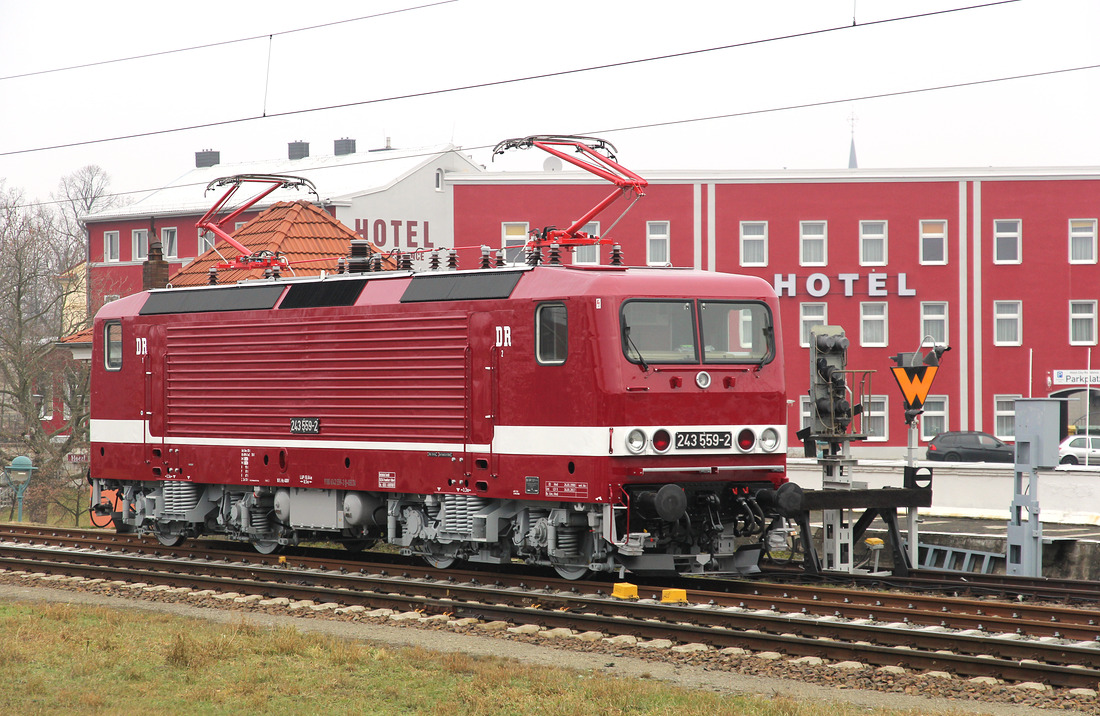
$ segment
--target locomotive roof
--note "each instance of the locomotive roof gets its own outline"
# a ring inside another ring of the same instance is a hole
[[[135,294],[105,305],[97,317],[114,318],[126,316],[256,310],[318,307],[468,301],[510,298],[536,300],[591,295],[605,297],[722,297],[770,300],[776,296],[770,284],[757,277],[677,268],[540,266],[523,266],[473,270],[421,272],[391,271],[243,281],[239,283],[197,287],[161,289]],[[361,298],[367,285],[371,289]]]

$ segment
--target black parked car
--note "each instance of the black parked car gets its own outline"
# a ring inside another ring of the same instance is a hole
[[[1006,443],[987,433],[976,431],[949,431],[937,435],[928,445],[925,459],[930,460],[956,462],[960,461],[975,462],[995,462],[1010,463],[1014,462],[1014,445]]]

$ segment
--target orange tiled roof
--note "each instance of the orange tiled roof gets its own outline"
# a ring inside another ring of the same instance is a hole
[[[61,338],[56,341],[57,343],[68,344],[90,343],[93,338],[93,327],[90,326],[70,335]]]
[[[265,250],[284,254],[294,272],[283,271],[283,277],[319,275],[323,270],[330,274],[337,272],[337,257],[349,255],[350,241],[360,237],[325,211],[306,201],[276,203],[259,214],[251,221],[233,234],[233,238],[254,252]],[[221,262],[239,256],[240,252],[224,241],[218,241],[214,248],[204,253],[171,277],[170,282],[173,287],[207,285],[209,280],[209,269]],[[218,284],[224,284],[263,277],[263,269],[240,270],[218,270]],[[394,269],[394,261],[386,258],[384,267]],[[371,253],[377,252],[374,246],[370,246]]]

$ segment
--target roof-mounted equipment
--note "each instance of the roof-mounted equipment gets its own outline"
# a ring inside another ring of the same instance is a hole
[[[532,250],[555,244],[562,246],[583,246],[613,242],[580,230],[597,215],[622,196],[632,195],[634,199],[604,233],[609,233],[622,217],[644,193],[648,181],[617,163],[615,156],[616,149],[611,143],[599,138],[567,135],[533,135],[528,137],[503,140],[493,150],[493,157],[509,149],[536,147],[610,182],[616,186],[616,190],[563,231],[551,226],[532,231],[526,248]],[[562,148],[572,148],[574,153],[567,153]]]
[[[305,178],[276,174],[241,174],[215,179],[207,185],[205,192],[228,185],[229,189],[203,216],[196,225],[200,231],[209,231],[239,251],[242,255],[216,265],[218,269],[260,269],[270,267],[290,268],[286,258],[270,251],[253,252],[231,236],[223,227],[276,190],[283,188],[306,189],[320,200],[314,184]],[[246,183],[270,184],[270,186],[246,201],[240,206],[215,222],[214,217],[225,208],[229,201],[241,186]]]

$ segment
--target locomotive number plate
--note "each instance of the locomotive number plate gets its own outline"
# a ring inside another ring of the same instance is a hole
[[[290,432],[293,434],[319,434],[320,422],[319,418],[290,418]]]
[[[728,432],[679,432],[675,434],[675,449],[727,449],[732,447],[732,434]]]

